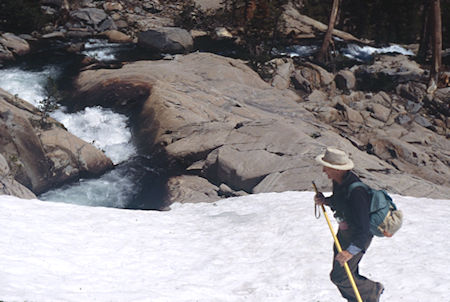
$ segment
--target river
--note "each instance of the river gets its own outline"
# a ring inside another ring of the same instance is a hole
[[[81,179],[75,182],[53,189],[38,196],[39,200],[71,203],[92,206],[138,209],[160,209],[163,205],[163,198],[165,194],[165,184],[167,177],[163,169],[155,167],[150,155],[140,153],[133,140],[133,134],[129,125],[129,117],[110,109],[97,106],[85,108],[76,112],[69,112],[66,107],[62,106],[51,114],[52,117],[64,124],[68,131],[93,145],[104,152],[114,163],[114,169],[95,179]],[[13,64],[9,64],[0,69],[0,87],[38,107],[46,96],[45,86],[49,78],[53,79],[61,89],[69,91],[72,87],[73,78],[78,73],[80,56],[61,51],[62,45],[57,44],[45,48],[41,52],[21,58]],[[98,61],[110,63],[124,60],[155,59],[144,55],[132,45],[109,43],[103,40],[89,40],[85,42],[83,55],[94,58]],[[393,46],[389,48],[372,48],[362,47],[352,44],[341,50],[343,54],[350,58],[360,62],[377,52],[399,52],[411,56],[411,52],[398,46]],[[311,55],[316,49],[312,47],[293,46],[283,50],[274,50],[274,54],[293,57],[298,56],[302,57]]]
[[[151,167],[151,160],[146,154],[139,154],[133,140],[133,136],[128,121],[128,116],[98,106],[85,108],[77,112],[68,112],[67,107],[61,106],[49,115],[65,125],[69,132],[92,144],[104,152],[114,162],[114,169],[95,179],[83,179],[46,192],[37,197],[42,200],[71,203],[84,205],[123,208],[131,208],[158,209],[161,205],[161,199],[163,194],[162,179],[157,170]],[[49,78],[53,80],[66,90],[70,90],[73,76],[77,72],[79,61],[77,56],[62,52],[58,46],[52,45],[42,52],[21,58],[16,62],[0,69],[0,87],[9,92],[16,95],[39,108],[46,95],[45,86]],[[131,46],[108,43],[101,40],[88,40],[85,45],[83,54],[102,62],[113,62],[123,58],[123,53],[133,51]],[[151,181],[155,186],[147,184]]]

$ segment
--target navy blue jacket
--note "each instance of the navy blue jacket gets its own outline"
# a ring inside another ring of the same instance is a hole
[[[348,225],[352,235],[351,240],[351,245],[357,246],[360,250],[364,250],[364,247],[369,239],[372,238],[369,227],[370,201],[370,197],[368,193],[363,187],[356,187],[348,198],[348,189],[351,183],[361,181],[353,172],[348,171],[344,177],[343,182],[339,184],[333,181],[333,195],[326,200],[330,207],[335,213],[334,215],[338,221],[345,221]]]

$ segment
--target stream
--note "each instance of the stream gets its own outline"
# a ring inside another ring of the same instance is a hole
[[[155,169],[151,167],[151,158],[147,155],[139,153],[134,143],[127,116],[99,106],[85,108],[77,112],[68,112],[67,107],[61,106],[49,115],[66,126],[69,132],[90,143],[105,153],[114,162],[114,169],[95,179],[83,179],[46,192],[38,196],[39,200],[71,203],[92,206],[138,209],[160,209],[164,191],[164,177]],[[58,45],[53,45],[42,52],[24,57],[19,60],[0,69],[0,87],[38,107],[46,96],[45,86],[49,77],[57,83],[59,88],[70,90],[73,77],[78,71],[79,57],[60,51]],[[130,45],[122,45],[110,43],[100,40],[88,40],[85,45],[83,54],[102,62],[113,62],[125,59],[124,53],[141,58]]]
[[[133,140],[133,135],[129,123],[129,117],[124,114],[116,112],[110,109],[97,106],[85,108],[76,112],[69,112],[66,107],[60,106],[57,110],[51,113],[52,117],[64,124],[68,131],[93,145],[104,152],[114,162],[114,169],[97,178],[83,179],[48,191],[38,196],[39,200],[46,201],[63,202],[83,205],[133,209],[161,209],[163,205],[162,201],[165,195],[165,184],[168,176],[164,172],[163,167],[157,168],[149,155],[140,153]],[[56,44],[46,48],[41,52],[19,58],[16,62],[6,65],[0,69],[0,87],[9,92],[16,95],[37,107],[46,96],[45,86],[49,77],[55,81],[60,89],[70,91],[73,79],[79,71],[80,56],[62,51],[62,45]],[[82,54],[102,62],[114,62],[129,61],[141,59],[156,59],[142,53],[133,45],[109,43],[103,40],[87,40]],[[376,52],[398,52],[408,55],[413,55],[410,51],[398,46],[383,49],[365,48],[352,44],[341,50],[344,55],[359,62],[363,61]],[[281,50],[274,50],[275,55],[294,57],[302,57],[311,55],[317,49],[312,46],[294,46]]]

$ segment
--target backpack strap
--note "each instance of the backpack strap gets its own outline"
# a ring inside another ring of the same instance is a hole
[[[370,187],[362,182],[358,181],[353,183],[348,187],[347,199],[348,198],[349,198],[351,194],[351,193],[354,189],[358,187],[363,187],[369,194]]]

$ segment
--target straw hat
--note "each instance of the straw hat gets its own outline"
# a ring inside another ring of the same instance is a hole
[[[322,165],[328,167],[338,170],[350,170],[354,167],[354,163],[350,160],[348,156],[344,151],[334,148],[328,147],[325,153],[320,155],[316,157],[316,161]]]

